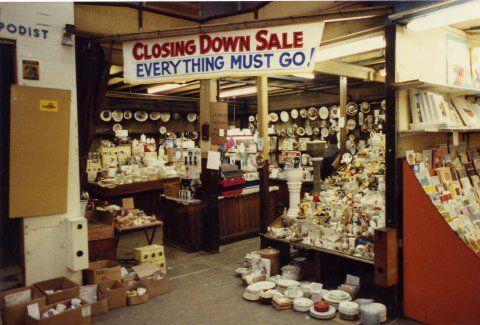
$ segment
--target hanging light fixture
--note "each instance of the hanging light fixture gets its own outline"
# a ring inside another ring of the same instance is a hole
[[[315,61],[324,61],[351,55],[367,52],[383,48],[385,48],[386,42],[383,34],[377,34],[373,35],[368,35],[361,37],[324,46],[320,46],[315,56]]]
[[[233,89],[229,90],[221,91],[219,96],[220,98],[237,97],[245,95],[253,94],[257,93],[257,87],[255,86],[247,86],[249,87],[245,87]]]
[[[167,84],[163,84],[147,88],[148,95],[149,94],[154,94],[171,90],[181,87],[185,86],[185,84],[169,83],[165,83]]]

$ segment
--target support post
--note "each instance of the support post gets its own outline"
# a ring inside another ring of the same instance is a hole
[[[265,206],[267,204],[273,204],[269,197],[269,159],[270,143],[268,135],[268,80],[267,76],[259,76],[257,80],[258,81],[257,90],[257,101],[259,137],[263,140],[263,149],[261,154],[264,159],[265,163],[263,167],[259,169],[260,187],[260,209],[259,213],[260,221],[260,233],[266,233],[269,223],[277,216],[271,216],[268,214],[276,209],[271,209]]]
[[[211,137],[210,124],[211,120],[210,103],[217,101],[217,84],[215,79],[200,80],[200,112],[199,116],[200,128],[200,146],[202,153],[202,172],[201,176],[202,182],[203,201],[205,201],[203,215],[203,249],[210,252],[218,252],[220,243],[219,218],[218,186],[219,176],[218,171],[206,169],[208,153],[211,149]],[[208,132],[206,140],[205,141],[203,132],[207,130],[203,124],[208,124]]]
[[[340,95],[340,120],[343,120],[343,125],[341,125],[340,130],[340,153],[342,156],[346,149],[346,135],[347,131],[346,124],[346,116],[347,94],[347,77],[341,76],[339,77]]]

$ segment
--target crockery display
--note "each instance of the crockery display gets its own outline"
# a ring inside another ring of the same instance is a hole
[[[308,118],[311,120],[316,120],[318,116],[318,110],[314,107],[310,107],[308,110]]]
[[[145,111],[138,111],[134,113],[135,120],[137,120],[139,122],[145,122],[148,118],[148,113]]]
[[[105,122],[109,122],[112,118],[112,112],[109,110],[104,110],[100,112],[100,119]]]
[[[292,109],[291,114],[290,112],[292,119],[297,119],[299,117],[299,113],[297,109]]]
[[[280,120],[283,122],[288,122],[289,120],[289,115],[287,111],[282,111],[280,114]]]
[[[327,119],[329,115],[329,111],[327,107],[326,106],[322,106],[319,110],[319,116],[322,120],[326,120]]]
[[[170,120],[171,116],[169,112],[162,112],[160,117],[162,121],[162,122],[166,123]]]
[[[112,117],[113,121],[118,122],[119,122],[123,119],[123,115],[122,111],[118,110],[114,110],[112,113]]]
[[[161,113],[159,112],[150,112],[149,116],[150,118],[150,120],[155,121],[159,120],[161,116]]]
[[[305,119],[306,117],[307,119],[308,115],[307,109],[303,108],[301,108],[299,114],[300,112],[300,117]]]

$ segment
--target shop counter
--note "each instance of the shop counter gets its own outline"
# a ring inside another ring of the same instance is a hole
[[[132,197],[134,200],[135,207],[139,209],[144,210],[147,215],[155,214],[158,217],[161,213],[160,197],[163,193],[165,185],[167,184],[179,182],[179,177],[151,181],[141,182],[129,184],[119,185],[113,188],[104,188],[96,184],[90,183],[85,186],[85,190],[87,190],[91,197],[107,201],[112,204],[122,205],[121,198]]]

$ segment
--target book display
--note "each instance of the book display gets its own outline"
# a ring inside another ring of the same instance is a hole
[[[467,149],[466,143],[462,143],[458,146],[449,146],[445,144],[419,153],[411,152],[407,153],[407,160],[431,202],[449,225],[470,249],[480,256],[480,162],[480,156],[477,149]]]

